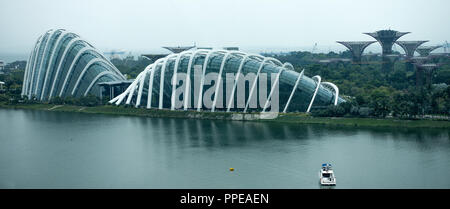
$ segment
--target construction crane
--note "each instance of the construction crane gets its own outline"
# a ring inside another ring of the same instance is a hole
[[[317,43],[315,43],[312,49],[311,53],[314,53],[317,49]]]

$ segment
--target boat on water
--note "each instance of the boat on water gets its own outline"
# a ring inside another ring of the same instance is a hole
[[[336,178],[331,164],[327,163],[323,163],[325,164],[322,164],[322,167],[319,173],[320,183],[323,186],[335,186],[336,184]]]

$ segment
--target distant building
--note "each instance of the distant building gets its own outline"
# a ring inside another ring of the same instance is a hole
[[[4,69],[5,64],[4,61],[0,60],[0,71],[3,71]]]
[[[223,47],[223,49],[227,50],[238,51],[239,49],[239,47]]]
[[[211,50],[214,48],[212,47],[197,47],[197,49],[202,49]]]

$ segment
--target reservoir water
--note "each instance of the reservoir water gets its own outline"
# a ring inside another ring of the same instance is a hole
[[[0,188],[320,188],[318,181],[318,174],[321,164],[327,162],[333,164],[337,179],[337,188],[450,188],[450,130],[442,129],[370,128],[227,121],[135,117],[92,114],[0,109]],[[236,171],[230,172],[231,166]]]

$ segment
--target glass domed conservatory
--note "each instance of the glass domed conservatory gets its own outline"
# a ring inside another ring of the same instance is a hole
[[[154,62],[146,67],[128,87],[128,88],[109,102],[118,105],[123,104],[146,108],[195,110],[200,111],[255,112],[308,112],[313,108],[339,104],[346,101],[340,97],[338,87],[331,83],[322,81],[320,76],[308,77],[303,72],[296,72],[290,63],[282,63],[276,59],[255,54],[250,54],[238,51],[203,49],[198,49],[171,54]],[[102,83],[120,83],[127,80],[112,63],[101,53],[90,44],[75,34],[62,29],[48,31],[38,39],[28,59],[23,81],[22,96],[43,101],[47,101],[55,97],[79,97],[91,94],[97,95],[102,93]]]
[[[249,54],[237,51],[198,49],[171,54],[154,62],[145,68],[125,91],[109,102],[117,105],[125,104],[148,108],[169,109],[173,110],[178,109],[204,111],[251,112],[249,111],[264,112],[268,111],[277,112],[308,112],[315,107],[335,105],[346,101],[339,96],[338,86],[328,82],[322,82],[320,76],[308,77],[304,75],[304,71],[297,73],[289,63],[282,63],[274,58],[253,54]]]
[[[90,44],[75,34],[62,29],[50,30],[39,37],[28,59],[24,77],[24,81],[21,95],[30,99],[34,97],[38,100],[49,100],[53,97],[66,97],[71,96],[76,97],[85,96],[91,93],[97,95],[101,88],[96,84],[103,82],[125,80],[125,78],[113,64],[108,61],[102,54]]]

